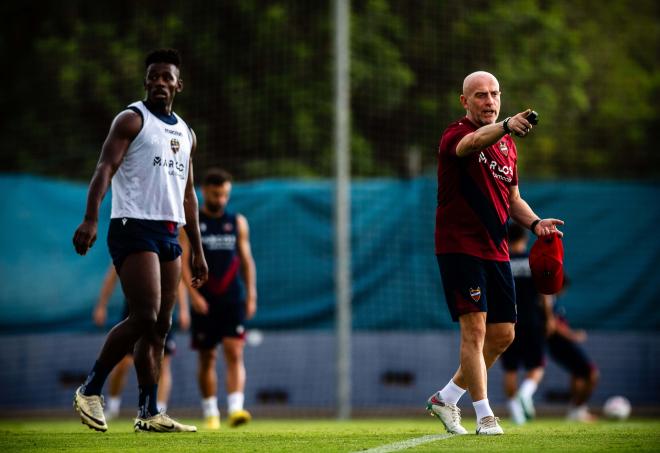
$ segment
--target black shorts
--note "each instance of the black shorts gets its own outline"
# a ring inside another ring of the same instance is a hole
[[[110,222],[107,240],[110,253],[117,273],[126,257],[134,253],[144,251],[152,251],[158,255],[161,263],[175,260],[183,253],[178,241],[178,231],[175,222],[124,218],[113,218]]]
[[[174,339],[174,333],[171,328],[166,337],[164,349],[164,355],[174,355],[176,351],[176,343]],[[121,321],[125,320],[129,314],[129,308],[128,304],[125,299],[123,307]],[[130,352],[129,355],[133,355]]]
[[[522,328],[517,323],[515,331],[515,338],[511,345],[502,353],[500,360],[505,371],[517,371],[520,365],[523,365],[526,370],[531,370],[536,368],[545,366],[545,356],[544,352],[545,346],[545,330],[543,326],[534,326],[531,328]]]
[[[487,312],[487,323],[516,322],[515,286],[509,262],[503,262],[486,260],[463,254],[438,254],[437,258],[447,304],[453,321],[458,322],[459,316],[474,312]]]
[[[576,343],[567,339],[560,335],[555,333],[547,339],[548,351],[553,360],[576,377],[588,378],[592,372],[597,367],[590,360],[584,349]]]
[[[245,335],[245,301],[239,300],[218,299],[220,300],[209,300],[209,314],[203,315],[191,310],[191,326],[192,348],[198,350],[206,350],[213,349],[222,342],[223,338],[233,338],[244,339]]]

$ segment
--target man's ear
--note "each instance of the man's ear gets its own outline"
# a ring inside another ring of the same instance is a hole
[[[181,92],[182,91],[184,86],[183,79],[179,78],[177,83],[177,87],[176,91],[179,92]]]
[[[467,109],[467,99],[462,93],[460,96],[460,101],[462,106],[466,109]]]

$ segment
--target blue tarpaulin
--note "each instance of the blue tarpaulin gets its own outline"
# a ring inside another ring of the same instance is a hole
[[[521,194],[540,215],[565,219],[565,266],[572,284],[561,301],[574,325],[604,330],[655,330],[660,328],[660,313],[655,302],[660,285],[660,239],[654,228],[660,224],[660,185],[648,183],[555,181],[522,183]],[[72,234],[82,218],[85,209],[87,185],[24,175],[1,175],[0,179],[2,219],[0,230],[0,332],[84,331],[92,329],[91,313],[110,260],[105,242],[109,217],[109,193],[102,206],[98,242],[86,257],[76,255],[72,245]],[[352,268],[353,324],[355,329],[388,330],[425,330],[453,328],[445,306],[433,246],[436,182],[432,176],[406,180],[386,179],[353,181],[352,189]],[[251,325],[265,329],[326,329],[334,325],[332,181],[264,180],[235,184],[230,209],[243,213],[250,223],[251,240],[258,271],[259,312]],[[122,295],[116,294],[111,305],[111,316],[119,316]]]

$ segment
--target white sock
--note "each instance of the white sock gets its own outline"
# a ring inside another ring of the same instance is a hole
[[[121,397],[112,397],[112,396],[108,398],[107,409],[108,413],[113,415],[118,415],[120,410],[121,404]]]
[[[534,380],[528,378],[524,380],[519,389],[518,392],[521,397],[527,398],[531,398],[535,392],[538,386]]]
[[[161,412],[166,412],[167,408],[167,403],[162,401],[157,401],[157,407],[160,413]]]
[[[227,396],[228,409],[228,413],[230,414],[236,411],[243,409],[244,401],[244,392],[233,392]]]
[[[207,417],[214,416],[219,416],[220,414],[217,404],[217,396],[213,396],[203,399],[202,400],[203,417]]]
[[[507,401],[507,405],[509,413],[515,424],[523,424],[526,420],[523,409],[520,403],[517,398],[512,398]]]
[[[444,402],[452,404],[456,404],[462,396],[466,391],[466,389],[464,389],[455,384],[451,379],[446,386],[441,390],[439,391],[440,399]]]
[[[487,416],[495,416],[491,408],[490,409],[488,398],[482,400],[474,402],[473,403],[474,408],[476,412],[476,417],[478,421]]]

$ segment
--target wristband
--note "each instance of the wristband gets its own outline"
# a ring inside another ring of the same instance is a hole
[[[508,123],[511,118],[512,117],[508,117],[503,121],[502,125],[504,130],[506,134],[510,134],[512,132],[508,126]]]
[[[535,228],[541,220],[542,219],[536,219],[536,220],[532,222],[530,226],[530,230],[535,234]]]

